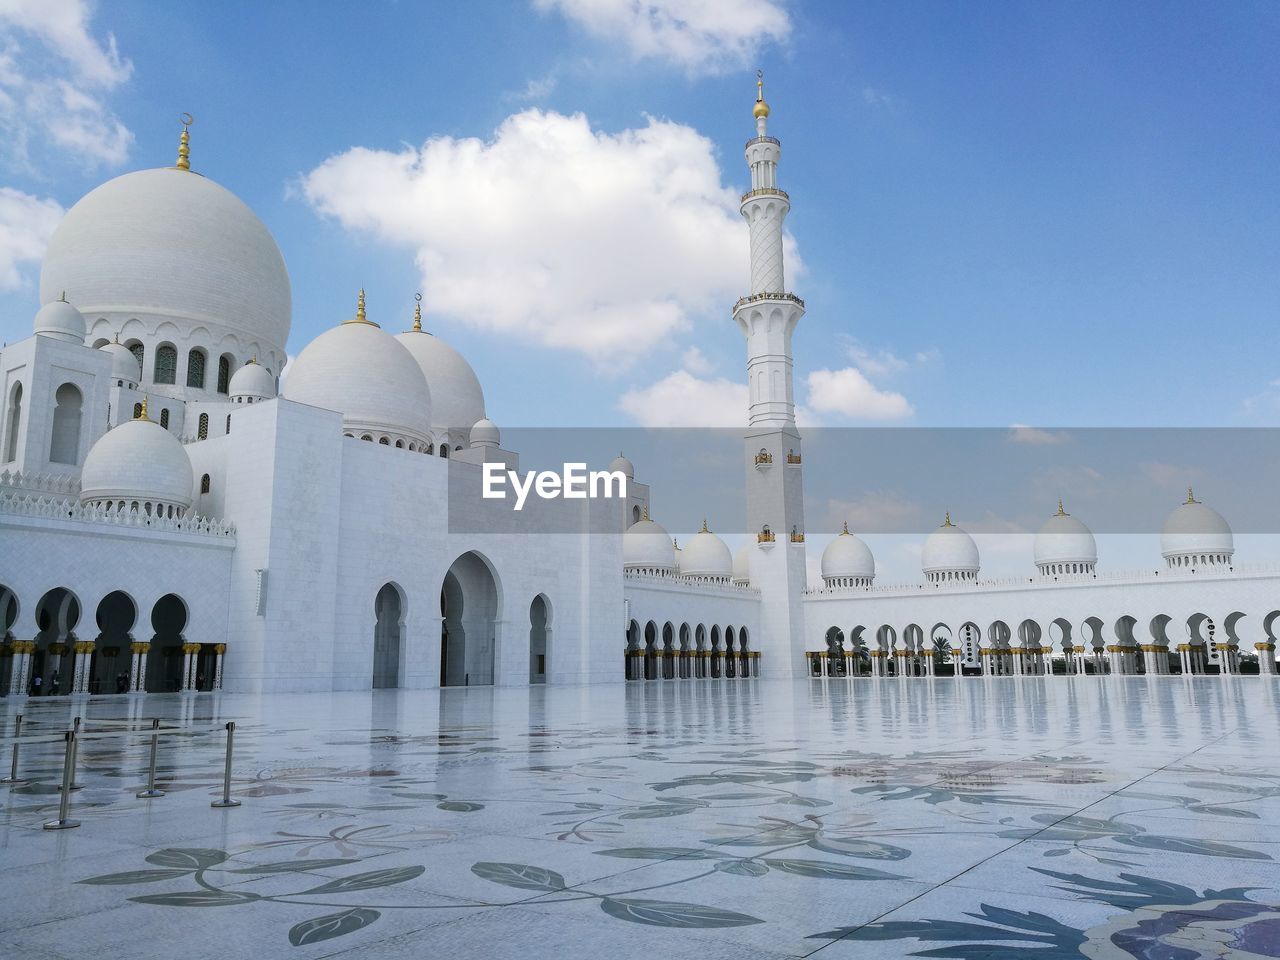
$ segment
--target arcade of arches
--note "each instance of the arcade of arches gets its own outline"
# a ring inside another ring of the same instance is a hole
[[[1183,621],[1159,613],[1144,624],[1129,614],[1110,624],[1095,615],[1075,624],[1063,617],[1044,623],[1029,619],[1013,624],[998,620],[982,626],[971,621],[958,624],[856,625],[846,630],[835,624],[826,629],[822,649],[806,651],[809,676],[975,676],[1078,674],[1135,675],[1277,673],[1275,628],[1280,627],[1280,610],[1273,610],[1260,621],[1265,639],[1246,648],[1239,636],[1247,616],[1238,610],[1219,619],[1197,612]]]
[[[642,626],[637,620],[631,620],[625,634],[624,668],[626,680],[711,679],[746,678],[759,675],[759,652],[750,649],[747,627],[711,625],[682,623],[677,627],[669,621],[660,626],[651,619]]]

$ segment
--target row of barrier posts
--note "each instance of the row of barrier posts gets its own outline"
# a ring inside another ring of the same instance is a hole
[[[156,769],[160,735],[187,731],[180,727],[162,728],[160,718],[153,718],[149,730],[118,730],[81,734],[81,717],[75,717],[71,728],[60,736],[32,737],[25,741],[27,745],[63,740],[64,746],[63,770],[59,794],[59,808],[58,817],[43,824],[44,830],[60,830],[80,827],[80,821],[70,818],[70,793],[81,788],[82,784],[74,783],[79,740],[147,733],[150,737],[150,749],[147,787],[134,795],[138,798],[151,799],[163,797],[166,793],[156,787]],[[225,723],[226,743],[222,795],[209,805],[214,808],[231,808],[240,806],[241,802],[230,796],[235,721]],[[17,785],[25,784],[27,780],[19,775],[19,765],[23,717],[20,713],[15,718],[9,776],[0,778],[0,784]],[[135,722],[101,720],[94,723],[105,725],[114,724],[132,726]]]

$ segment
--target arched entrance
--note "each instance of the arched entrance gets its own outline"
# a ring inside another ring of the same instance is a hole
[[[74,630],[81,616],[81,608],[77,596],[67,588],[59,587],[49,591],[41,598],[36,612],[37,634],[30,672],[31,693],[35,695],[50,695],[71,691],[74,681],[74,646],[77,640]]]
[[[374,633],[372,685],[373,689],[394,688],[399,686],[405,606],[400,588],[395,584],[389,582],[381,587],[376,596],[374,604],[375,620]]]
[[[130,686],[129,682],[132,664],[132,645],[134,638],[131,633],[137,618],[137,608],[131,597],[123,591],[114,591],[100,601],[96,611],[96,623],[99,630],[92,659],[89,693],[128,693]]]
[[[146,672],[146,692],[173,692],[182,690],[184,662],[184,640],[183,633],[188,621],[188,612],[184,601],[175,594],[167,594],[158,600],[152,610],[151,619],[154,634],[151,641]]]
[[[16,622],[18,611],[18,604],[16,594],[6,586],[0,583],[0,643],[10,644],[14,639],[11,633],[11,627]],[[9,694],[13,680],[11,676],[14,666],[14,656],[4,656],[0,661],[0,695]]]
[[[464,554],[454,561],[445,576],[441,591],[442,632],[440,686],[490,685],[494,683],[496,632],[501,603],[498,581],[488,561],[473,551]]]
[[[530,670],[529,679],[530,683],[547,683],[551,612],[549,602],[544,594],[539,594],[532,602],[530,608],[530,627],[529,638],[530,660],[529,666]]]

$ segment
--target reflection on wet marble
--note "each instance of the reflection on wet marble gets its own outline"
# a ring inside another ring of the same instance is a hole
[[[29,701],[0,707],[6,736],[18,708],[24,715],[23,785],[4,787],[0,824],[0,955],[27,958],[313,957],[536,956],[754,957],[1251,958],[1280,956],[1280,687],[1260,677],[1053,677],[950,680],[675,681],[587,688],[545,687],[347,694]],[[140,801],[149,744],[144,736],[84,740],[72,802],[79,829],[48,833],[40,824],[56,816],[62,745],[38,740],[60,732],[77,715],[90,735],[106,720],[165,718],[158,781],[166,797]],[[210,809],[221,788],[223,722],[237,721],[233,792],[240,808]]]

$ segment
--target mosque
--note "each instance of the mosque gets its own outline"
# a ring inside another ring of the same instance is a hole
[[[486,412],[483,386],[463,356],[423,326],[420,307],[400,334],[359,295],[352,315],[306,345],[280,381],[291,322],[291,285],[282,255],[264,224],[234,194],[193,170],[185,126],[174,166],[123,174],[90,192],[69,210],[48,245],[32,336],[0,351],[0,690],[12,704],[29,695],[229,691],[282,692],[694,679],[1091,673],[1236,673],[1243,659],[1274,676],[1279,573],[1238,568],[1227,521],[1191,493],[1171,511],[1160,538],[1165,570],[1140,576],[1100,573],[1094,536],[1060,505],[1035,538],[1034,570],[1014,581],[983,580],[976,542],[948,518],[924,543],[920,583],[879,586],[871,550],[846,528],[822,551],[820,583],[807,583],[802,442],[794,418],[792,336],[806,309],[784,280],[783,225],[791,200],[778,184],[779,140],[766,134],[769,109],[758,80],[754,135],[744,147],[752,182],[740,205],[750,236],[750,290],[731,310],[746,343],[748,398],[742,455],[750,542],[734,553],[706,526],[680,549],[651,514],[649,491],[625,456],[608,465],[628,478],[625,496],[602,502],[532,500],[524,520],[549,531],[516,537],[476,507],[485,464],[519,465]]]

